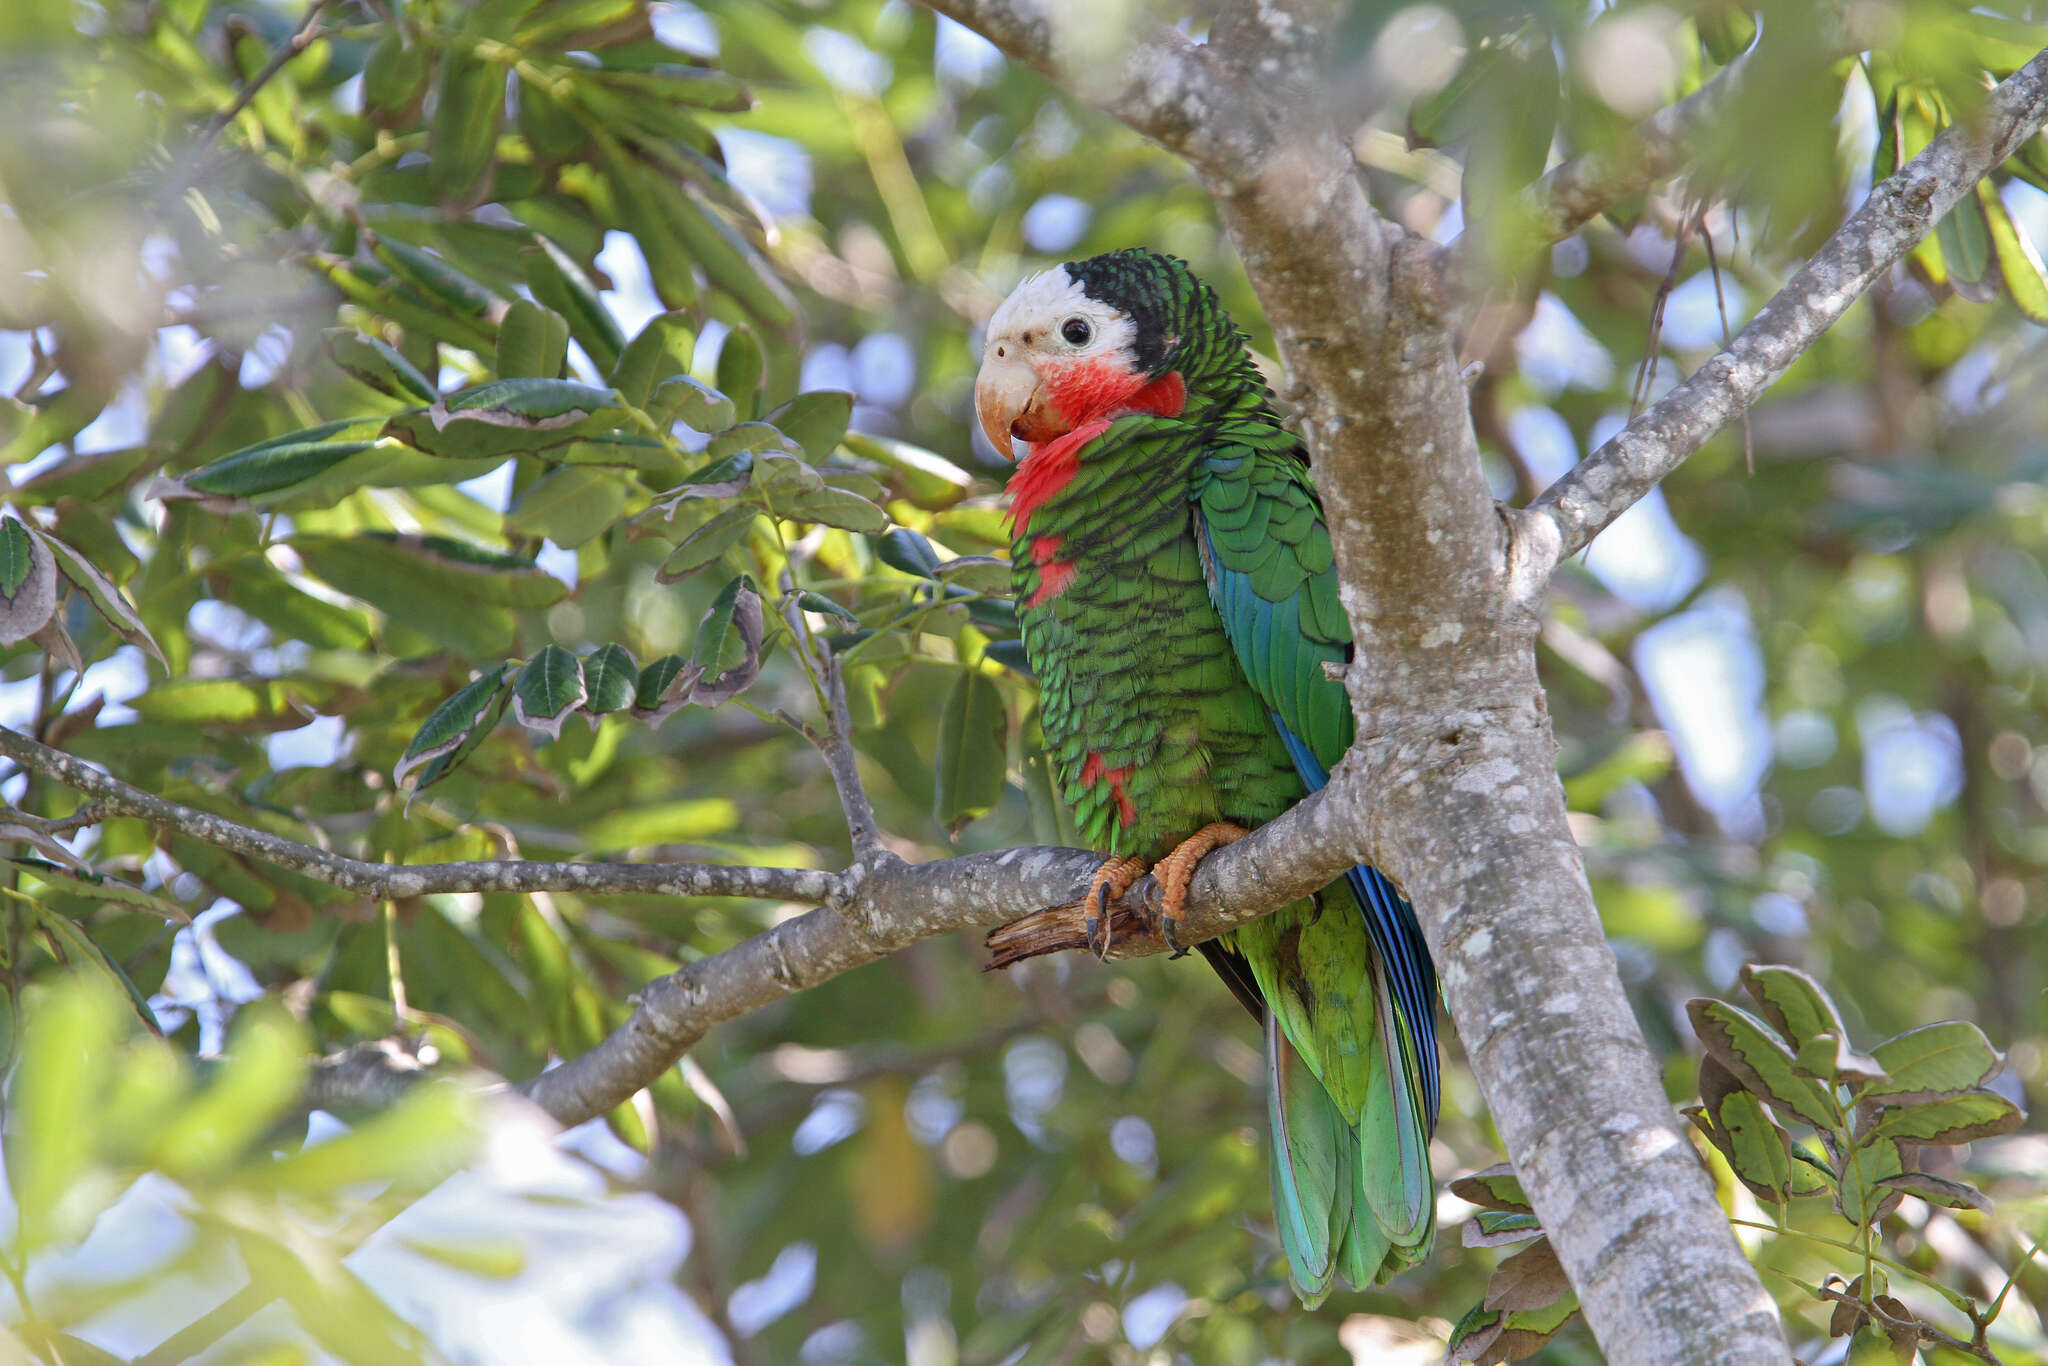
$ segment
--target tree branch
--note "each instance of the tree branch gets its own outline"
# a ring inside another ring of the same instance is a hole
[[[979,929],[1057,904],[1078,902],[1102,856],[1088,850],[1030,847],[913,864],[897,861],[871,869],[842,904],[791,919],[721,953],[698,960],[640,990],[633,1015],[594,1049],[516,1087],[566,1126],[606,1113],[657,1078],[713,1027],[932,937],[965,929]],[[1329,787],[1198,865],[1178,937],[1188,945],[1211,938],[1324,888],[1362,857],[1351,839],[1360,826],[1342,814],[1360,798],[1357,773],[1341,769]],[[1163,942],[1136,928],[1116,946],[1122,958],[1167,951]],[[1128,924],[1137,921],[1133,908],[1157,890],[1146,878],[1120,904]]]
[[[593,895],[626,893],[767,898],[824,904],[841,898],[847,886],[843,875],[820,870],[672,862],[636,864],[488,860],[409,865],[367,862],[326,851],[146,793],[72,756],[0,726],[0,754],[97,800],[101,815],[130,816],[369,897],[401,899],[436,893],[572,891]]]
[[[1528,539],[1531,559],[1553,565],[1577,551],[1740,414],[1843,314],[1881,274],[1904,257],[1945,214],[2048,119],[2048,52],[2043,52],[1997,87],[1972,118],[1947,130],[1894,176],[1874,188],[1868,199],[1759,312],[1730,344],[1517,515],[1518,533]]]
[[[802,605],[792,593],[784,605],[784,616],[796,648],[804,653],[812,673],[823,690],[823,707],[828,725],[824,734],[792,721],[818,749],[832,777],[848,827],[854,865],[852,875],[897,859],[883,844],[877,819],[861,778],[850,732],[850,717],[840,662],[831,649],[812,634],[805,622]]]
[[[1680,172],[1705,135],[1742,105],[1760,80],[1768,82],[1759,48],[1753,47],[1730,62],[1695,91],[1650,115],[1613,146],[1585,152],[1558,164],[1516,196],[1508,211],[1515,229],[1505,236],[1533,251],[1571,235],[1616,202]],[[1816,20],[1821,49],[1827,56],[1837,56],[1896,41],[1891,15],[1873,12],[1877,6],[1833,6]],[[1451,246],[1455,269],[1468,288],[1486,283],[1475,259],[1483,252],[1487,234],[1472,232],[1469,226]],[[1805,36],[1797,33],[1780,37],[1786,42]]]
[[[1059,0],[921,0],[927,7],[983,35],[1008,56],[1057,83],[1080,98],[1199,165],[1245,169],[1256,166],[1271,144],[1262,130],[1233,115],[1246,101],[1210,50],[1164,22],[1134,17],[1127,25],[1103,22],[1104,15],[1086,15]]]
[[[611,864],[480,861],[419,865],[376,864],[337,855],[150,795],[81,761],[0,727],[0,754],[95,798],[103,814],[135,817],[365,895],[383,898],[466,891],[572,891],[585,895],[646,893],[774,898],[820,906],[642,988],[632,1016],[596,1048],[516,1087],[560,1122],[570,1126],[608,1112],[659,1077],[712,1027],[926,939],[964,929],[981,929],[1080,897],[1101,858],[1094,851],[1037,847],[911,864],[894,857],[840,875],[815,870],[670,863]],[[1316,891],[1364,856],[1354,841],[1357,822],[1333,814],[1357,798],[1356,775],[1341,769],[1329,788],[1199,865],[1179,936],[1188,945],[1214,937]],[[361,1046],[324,1061],[308,1082],[307,1103],[325,1107],[386,1105],[424,1075],[418,1057],[381,1042]],[[1120,958],[1166,951],[1149,930],[1135,928],[1117,944]],[[1146,923],[1136,912],[1158,889],[1145,878],[1120,903],[1126,925]]]

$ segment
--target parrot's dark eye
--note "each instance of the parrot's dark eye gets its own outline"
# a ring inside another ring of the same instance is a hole
[[[1085,346],[1093,337],[1093,327],[1086,318],[1076,316],[1066,319],[1061,325],[1061,334],[1065,341],[1074,346]]]

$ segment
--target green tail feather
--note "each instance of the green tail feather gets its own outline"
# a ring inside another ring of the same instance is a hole
[[[1409,1250],[1433,1236],[1433,1184],[1428,1163],[1428,1130],[1421,1106],[1419,1066],[1415,1045],[1377,959],[1373,969],[1381,1051],[1375,1059],[1358,1130],[1365,1155],[1379,1154],[1379,1160],[1365,1162],[1364,1192],[1367,1205],[1395,1245]]]
[[[1310,1309],[1323,1302],[1339,1274],[1354,1289],[1381,1282],[1429,1257],[1435,1234],[1433,1188],[1428,1165],[1427,1127],[1421,1108],[1415,1045],[1383,979],[1375,981],[1380,1045],[1364,1061],[1367,1074],[1363,1107],[1355,1120],[1347,1118],[1283,1033],[1278,1012],[1267,1011],[1268,1093],[1273,1139],[1271,1178],[1276,1222],[1296,1293]]]
[[[1297,1294],[1312,1309],[1329,1293],[1337,1266],[1337,1245],[1352,1222],[1356,1185],[1355,1137],[1341,1113],[1280,1031],[1277,1015],[1268,1012],[1266,1020],[1269,1110],[1273,1136],[1273,1155],[1269,1165],[1276,1221]]]

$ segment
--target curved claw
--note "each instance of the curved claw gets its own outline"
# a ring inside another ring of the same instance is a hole
[[[1084,927],[1085,942],[1101,961],[1105,961],[1112,944],[1112,906],[1147,869],[1147,861],[1134,856],[1107,859],[1093,875],[1083,903],[1091,910]],[[1098,928],[1103,936],[1100,948],[1094,946]]]
[[[1157,928],[1161,937],[1171,949],[1173,958],[1185,956],[1189,950],[1179,943],[1176,927],[1186,904],[1189,886],[1195,869],[1206,855],[1249,834],[1247,829],[1228,822],[1217,822],[1205,826],[1180,844],[1155,865],[1154,871],[1162,892]]]

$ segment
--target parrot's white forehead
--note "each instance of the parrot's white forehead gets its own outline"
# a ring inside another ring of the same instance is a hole
[[[1128,346],[1135,339],[1136,325],[1127,315],[1106,303],[1089,296],[1061,265],[1028,277],[1018,285],[991,316],[985,333],[990,344],[998,340],[1051,350],[1092,354],[1114,353]],[[1059,325],[1076,314],[1094,323],[1094,339],[1080,349],[1065,345],[1059,338]]]

